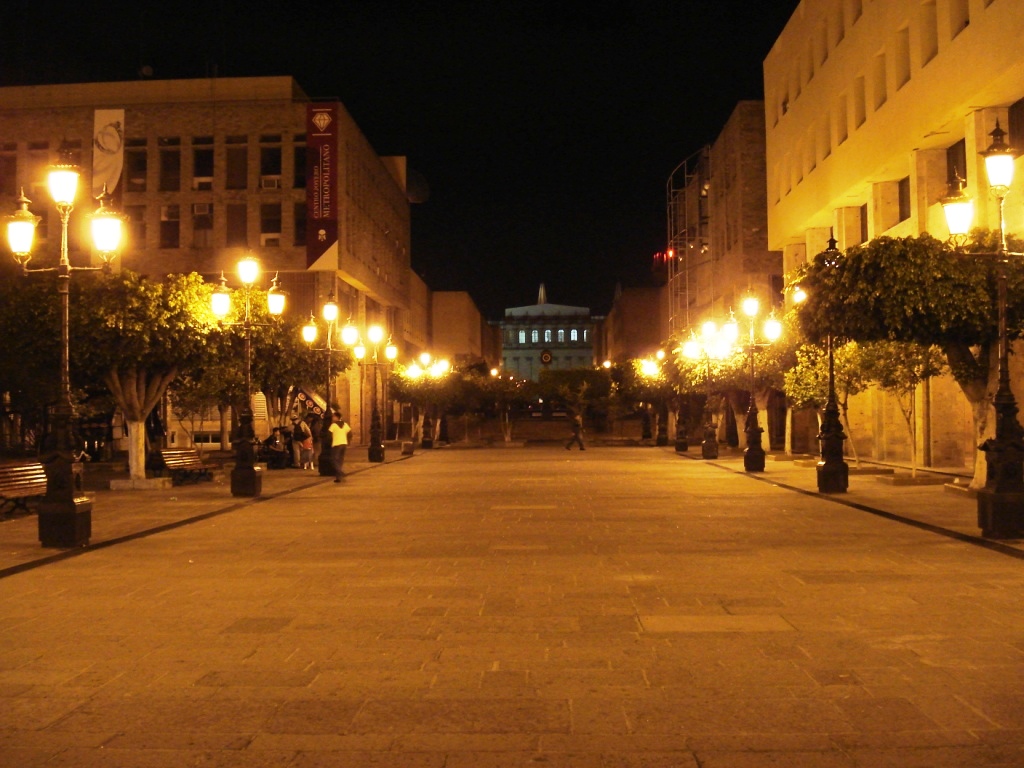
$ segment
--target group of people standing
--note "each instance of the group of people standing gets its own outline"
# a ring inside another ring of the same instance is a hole
[[[262,442],[261,458],[267,462],[269,468],[280,469],[291,467],[307,470],[316,470],[315,463],[321,440],[321,420],[313,414],[307,414],[305,419],[296,414],[291,417],[291,427],[274,427],[270,436]],[[331,443],[327,448],[336,482],[340,482],[344,476],[343,468],[344,458],[352,428],[338,411],[333,411],[329,431]]]

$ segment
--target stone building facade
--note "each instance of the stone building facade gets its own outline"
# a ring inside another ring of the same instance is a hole
[[[940,203],[954,177],[962,176],[975,203],[975,226],[995,228],[998,222],[994,198],[989,194],[980,152],[986,148],[997,119],[1009,133],[1009,144],[1024,150],[1024,57],[1019,42],[1024,29],[1024,4],[986,0],[889,0],[883,3],[858,0],[802,0],[764,62],[769,248],[782,251],[787,272],[824,249],[832,232],[841,250],[882,235],[905,236],[928,232],[941,240],[949,236]],[[930,380],[918,393],[916,410],[918,453],[930,465],[972,470],[976,455],[970,408],[951,377]],[[852,405],[853,439],[860,455],[895,461],[909,460],[909,434],[881,392],[860,395]],[[1024,210],[1019,203],[1024,181],[1018,172],[1006,206],[1006,230],[1019,233],[1024,227]],[[1021,377],[1014,373],[1014,390],[1021,393]]]
[[[83,170],[83,188],[97,195],[105,179],[129,222],[129,238],[119,262],[132,270],[155,276],[195,270],[212,280],[224,272],[230,287],[235,287],[234,266],[248,252],[261,261],[263,288],[276,273],[288,296],[287,312],[308,318],[333,294],[342,316],[363,327],[381,323],[400,347],[420,345],[425,336],[410,314],[410,219],[405,158],[379,156],[341,103],[314,101],[288,76],[104,83],[0,88],[0,205],[12,212],[21,188],[32,201],[31,210],[41,217],[39,250],[54,249],[58,218],[45,189],[45,172],[64,143]],[[363,406],[357,369],[337,377],[336,390],[341,407],[360,435],[370,415]],[[72,214],[72,260],[88,259],[78,246],[84,216]],[[75,211],[91,210],[83,191]]]

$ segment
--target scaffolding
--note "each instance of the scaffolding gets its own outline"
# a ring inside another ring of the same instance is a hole
[[[712,252],[709,222],[709,191],[711,179],[711,146],[705,146],[686,159],[672,171],[666,184],[668,236],[666,257],[669,304],[669,330],[674,337],[681,338],[700,317],[700,313],[714,309],[714,261]]]

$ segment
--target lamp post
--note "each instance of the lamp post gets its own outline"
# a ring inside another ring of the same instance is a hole
[[[251,368],[252,348],[252,330],[257,325],[252,319],[251,290],[260,273],[259,262],[250,254],[237,263],[237,275],[242,285],[244,314],[242,322],[222,323],[227,326],[239,325],[243,328],[245,343],[245,401],[239,415],[239,427],[235,442],[236,446],[236,462],[231,474],[231,495],[238,497],[259,497],[263,486],[261,469],[255,465],[255,433],[253,425]],[[229,314],[231,307],[231,295],[226,279],[222,271],[219,285],[211,295],[211,310],[221,320]],[[272,315],[281,315],[284,309],[285,297],[278,287],[276,274],[267,295],[267,310]]]
[[[755,321],[760,309],[760,304],[757,298],[751,296],[744,299],[741,306],[744,313],[749,319],[749,341],[748,345],[750,373],[750,400],[744,430],[747,437],[747,447],[744,453],[744,467],[747,472],[762,472],[765,468],[765,452],[762,445],[761,435],[764,430],[759,426],[757,418],[758,412],[755,395],[756,380],[755,373],[755,353],[757,348],[765,346],[775,341],[781,334],[781,325],[771,314],[765,322],[762,333],[767,342],[758,342],[756,338]]]
[[[69,290],[71,273],[77,271],[110,271],[109,262],[120,245],[124,217],[109,208],[110,197],[105,187],[98,199],[100,206],[91,216],[93,243],[103,261],[103,267],[79,267],[70,265],[68,242],[68,225],[78,188],[79,170],[71,159],[69,149],[64,145],[59,162],[48,171],[48,187],[61,219],[60,261],[56,267],[28,268],[36,226],[41,219],[27,209],[31,201],[22,192],[18,199],[18,210],[7,219],[9,245],[24,274],[39,272],[56,272],[58,280],[57,287],[60,304],[61,344],[59,400],[51,409],[42,461],[47,480],[47,492],[38,509],[38,534],[42,547],[67,548],[85,546],[91,537],[92,499],[83,495],[82,468],[73,435],[74,406],[71,399],[69,357],[70,349],[69,316]]]
[[[375,324],[366,328],[366,336],[372,347],[371,363],[364,363],[367,350],[354,326],[348,325],[343,331],[343,340],[353,348],[353,353],[361,366],[372,365],[373,375],[371,398],[371,417],[368,452],[368,461],[379,463],[385,461],[385,450],[383,440],[383,426],[378,397],[378,386],[383,383],[378,371],[380,365],[379,354],[380,346],[386,335],[385,328]],[[397,349],[389,337],[385,350],[385,358],[389,363],[397,357]],[[362,372],[360,382],[360,402],[362,402]],[[381,393],[381,399],[385,400],[386,408],[386,391]]]
[[[999,234],[997,251],[987,255],[995,258],[997,266],[998,342],[998,386],[993,399],[993,405],[996,415],[995,436],[985,441],[979,448],[985,452],[987,465],[986,486],[977,493],[978,523],[983,535],[990,538],[1013,538],[1024,535],[1024,432],[1017,418],[1018,408],[1010,386],[1008,359],[1009,345],[1007,326],[1007,263],[1010,256],[1020,257],[1024,254],[1009,252],[1006,247],[1004,213],[1004,202],[1012,182],[1017,151],[1005,143],[1005,134],[997,119],[990,146],[981,154],[984,159],[988,184],[997,201]],[[957,246],[963,245],[973,217],[973,207],[960,182],[960,189],[943,198],[942,202],[951,237]]]
[[[420,354],[418,363],[414,362],[406,370],[406,377],[416,380],[427,374],[434,381],[444,377],[450,371],[450,362],[444,358],[435,360],[429,352],[424,351]],[[433,433],[434,427],[431,417],[428,404],[424,402],[424,417],[422,430],[421,449],[432,449],[434,445]]]
[[[335,330],[339,314],[339,310],[332,291],[321,309],[321,315],[326,325],[325,346],[316,351],[326,351],[325,410],[324,416],[321,421],[320,440],[321,448],[317,467],[319,476],[327,477],[335,475],[330,448],[332,439],[330,428],[332,422],[335,400],[333,392],[332,360],[334,351],[339,348],[333,346]],[[311,314],[310,321],[302,329],[303,338],[310,346],[316,341],[318,331],[315,319]]]
[[[705,393],[704,420],[702,448],[702,459],[718,459],[717,424],[713,423],[711,407],[712,360],[721,360],[732,354],[732,346],[737,334],[737,326],[732,320],[720,329],[715,322],[709,320],[703,324],[700,337],[691,334],[691,338],[682,346],[683,356],[693,360],[702,360],[706,363],[705,380]]]
[[[847,437],[843,431],[835,388],[834,357],[834,338],[831,331],[827,335],[828,385],[826,403],[823,409],[818,437],[820,456],[816,469],[817,475],[817,488],[820,493],[843,493],[847,491],[849,482],[849,468],[844,459],[843,444]],[[835,238],[830,235],[826,252],[826,265],[833,268],[836,264],[840,255]],[[806,298],[806,293],[802,292],[796,300],[801,301]]]

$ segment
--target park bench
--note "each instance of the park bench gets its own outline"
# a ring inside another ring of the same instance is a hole
[[[37,462],[12,462],[0,465],[0,513],[5,517],[20,509],[28,513],[27,499],[45,495],[47,491],[47,482],[45,473],[41,463]]]
[[[219,469],[219,465],[205,463],[195,449],[163,449],[159,452],[163,467],[171,476],[173,484],[178,485],[191,481],[197,482],[204,479],[212,480],[211,471]]]

